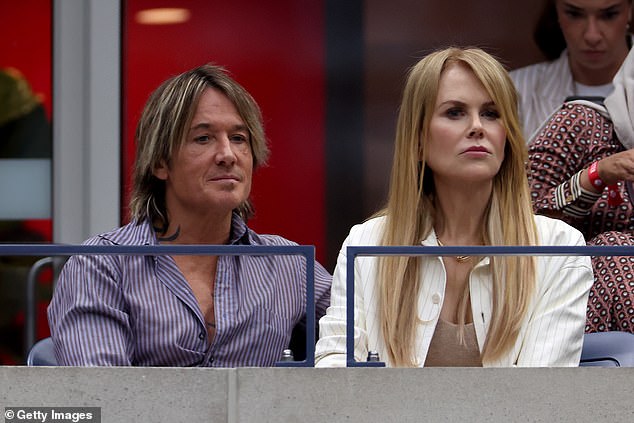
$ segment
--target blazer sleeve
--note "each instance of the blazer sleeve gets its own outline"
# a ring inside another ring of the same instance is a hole
[[[321,317],[325,315],[326,310],[330,303],[330,294],[332,278],[330,274],[319,262],[315,261],[315,287],[314,285],[315,293],[315,303],[316,322],[318,323]]]
[[[324,316],[320,319],[319,326],[320,338],[316,346],[315,367],[346,367],[346,310],[346,275],[347,257],[346,250],[350,242],[350,235],[344,242],[338,256],[337,264],[334,272],[330,298],[330,304]],[[355,348],[354,355],[356,361],[365,361],[367,354],[368,335],[367,335],[363,293],[361,287],[357,258],[355,265],[355,285],[354,342]]]
[[[593,283],[593,272],[589,256],[538,256],[537,294],[532,312],[529,317],[528,325],[517,360],[517,366],[530,366],[559,367],[578,366],[581,354],[586,316],[586,310],[589,291]],[[557,224],[552,232],[558,238],[541,245],[571,245],[584,246],[585,242],[580,232],[560,221],[553,221]]]

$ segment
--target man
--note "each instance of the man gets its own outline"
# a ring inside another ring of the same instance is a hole
[[[57,359],[63,365],[213,366],[226,367],[273,365],[289,345],[293,329],[305,326],[305,260],[300,256],[73,256],[61,273],[48,313]],[[268,154],[260,110],[251,95],[219,67],[205,65],[167,80],[149,98],[137,128],[137,154],[131,203],[131,224],[89,239],[87,245],[214,244],[247,245],[295,245],[290,241],[274,235],[259,235],[248,228],[245,221],[253,214],[249,199],[253,169],[266,162]],[[329,303],[330,276],[321,265],[315,262],[315,291],[317,319],[323,315]]]

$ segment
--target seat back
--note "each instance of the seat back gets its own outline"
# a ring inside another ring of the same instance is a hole
[[[27,366],[57,366],[58,364],[55,355],[53,340],[49,337],[36,342],[30,350],[27,357]]]
[[[581,356],[580,365],[586,367],[592,366],[609,367],[634,367],[634,334],[626,332],[613,331],[607,332],[588,333],[584,335],[583,347]]]

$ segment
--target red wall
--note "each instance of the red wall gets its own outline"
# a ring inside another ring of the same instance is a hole
[[[229,2],[212,2],[205,0],[177,1],[137,0],[125,2],[123,55],[124,105],[123,180],[128,183],[134,156],[134,129],[147,96],[166,78],[207,62],[223,65],[254,97],[261,107],[272,154],[268,166],[255,172],[252,196],[257,214],[249,225],[258,232],[280,234],[301,244],[316,245],[318,258],[323,259],[325,244],[325,200],[324,117],[325,90],[324,71],[324,27],[323,4],[319,1],[278,0],[274,2],[255,0],[236,0]],[[192,13],[187,23],[168,25],[140,25],[133,20],[137,11],[157,7],[187,7]],[[127,210],[121,214],[127,220]]]
[[[52,0],[21,0],[19,1],[0,1],[0,17],[3,17],[0,29],[0,68],[12,68],[18,70],[30,84],[32,91],[40,97],[48,119],[51,121],[52,111]],[[36,234],[43,240],[52,241],[52,220],[48,219],[22,221],[22,226],[25,230]],[[15,241],[14,239],[2,239],[6,242]]]
[[[2,21],[0,32],[0,68],[11,67],[18,69],[30,83],[33,91],[42,96],[43,104],[50,120],[51,115],[52,57],[52,44],[51,23],[52,9],[50,0],[22,0],[18,1],[0,1],[0,14]]]
[[[51,20],[52,13],[51,0],[21,0],[17,1],[0,1],[0,16],[2,20],[0,27],[0,68],[12,68],[18,70],[29,83],[33,92],[40,96],[47,116],[50,122],[52,109],[52,43]],[[2,291],[0,298],[0,365],[15,365],[23,363],[22,351],[23,345],[22,330],[25,318],[23,305],[15,300],[24,298],[24,286],[27,267],[40,257],[2,257]],[[36,239],[46,241],[52,241],[52,221],[48,219],[37,220],[2,222],[3,228],[17,226],[13,231],[3,232],[0,242],[13,242]],[[36,337],[39,339],[50,335],[46,317],[46,308],[51,289],[52,274],[48,271],[40,275],[37,296],[36,312],[37,330]],[[4,197],[1,201],[11,201]]]

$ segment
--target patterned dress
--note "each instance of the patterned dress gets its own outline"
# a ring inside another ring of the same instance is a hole
[[[611,121],[593,108],[573,103],[566,103],[551,119],[541,132],[529,145],[528,175],[534,209],[536,213],[559,218],[580,230],[584,235],[588,245],[634,245],[634,208],[632,204],[634,189],[631,182],[619,182],[617,186],[624,201],[618,206],[609,206],[607,189],[599,195],[581,189],[578,180],[581,171],[596,161],[624,150],[624,146],[616,138]],[[619,257],[601,256],[592,258],[595,279],[588,302],[586,332],[607,331],[616,330],[634,332],[634,256]]]

